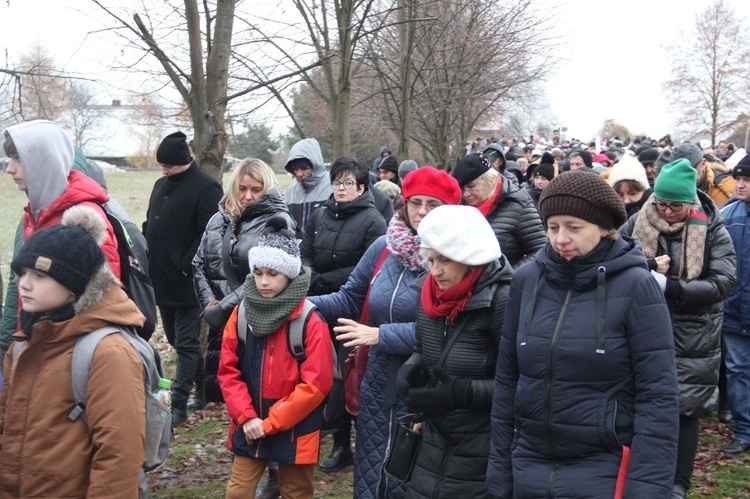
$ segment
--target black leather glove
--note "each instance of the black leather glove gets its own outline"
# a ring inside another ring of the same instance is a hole
[[[203,310],[201,315],[211,329],[220,330],[223,326],[227,318],[226,314],[222,307],[216,304]]]
[[[428,380],[427,374],[422,367],[421,362],[408,363],[408,362],[401,366],[398,372],[396,383],[397,392],[399,397],[403,400],[407,397],[408,392],[412,389],[422,387],[427,384]]]
[[[441,382],[439,386],[410,389],[404,401],[407,408],[410,412],[421,413],[432,416],[442,414],[458,408],[468,408],[471,403],[471,380],[466,378],[458,378],[436,369],[435,374]]]

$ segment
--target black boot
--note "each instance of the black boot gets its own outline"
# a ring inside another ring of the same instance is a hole
[[[172,407],[171,411],[172,417],[172,424],[173,428],[178,427],[186,423],[187,419],[187,412],[185,408]]]
[[[196,385],[196,389],[194,398],[191,402],[187,404],[187,410],[190,411],[202,410],[206,407],[206,402],[204,388],[203,383]]]
[[[269,477],[265,484],[264,488],[262,489],[261,493],[256,496],[256,499],[277,499],[280,497],[279,482],[278,483],[279,476],[279,472],[278,468],[270,468],[269,466],[268,471]]]
[[[330,455],[329,458],[322,462],[319,467],[320,470],[325,473],[330,473],[336,471],[353,464],[353,457],[350,446],[346,445],[347,446],[334,446]]]

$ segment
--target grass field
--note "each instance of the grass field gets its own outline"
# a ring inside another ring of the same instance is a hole
[[[207,410],[191,414],[188,424],[177,429],[169,460],[162,466],[149,474],[156,498],[204,498],[223,497],[231,464],[230,457],[224,446],[228,424],[226,413],[221,405],[210,404]],[[731,437],[727,425],[720,425],[713,419],[704,420],[691,497],[715,498],[750,498],[750,457],[732,458],[721,453],[720,449]],[[161,175],[160,171],[107,173],[109,193],[126,208],[134,222],[139,225],[145,218],[148,200],[154,183]],[[0,178],[0,195],[3,203],[0,212],[0,255],[3,279],[7,279],[15,230],[26,202],[26,196],[17,190],[9,175],[3,174]],[[350,469],[329,475],[315,471],[316,498],[344,498],[352,496]],[[158,330],[151,342],[158,346],[168,364],[172,363],[175,354],[163,339],[163,333]],[[286,174],[277,176],[282,188],[290,184],[293,178]],[[330,450],[330,437],[325,437],[321,456],[324,460]]]

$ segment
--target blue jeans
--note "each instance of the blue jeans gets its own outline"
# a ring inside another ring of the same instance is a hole
[[[722,332],[722,348],[724,352],[727,375],[727,387],[728,397],[733,419],[733,430],[735,438],[745,442],[750,442],[750,336]]]

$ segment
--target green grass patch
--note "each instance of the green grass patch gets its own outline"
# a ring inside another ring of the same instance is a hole
[[[222,482],[209,483],[181,488],[177,489],[173,488],[151,491],[151,497],[155,499],[191,499],[200,498],[204,499],[221,498],[225,498],[226,488],[226,484]]]

